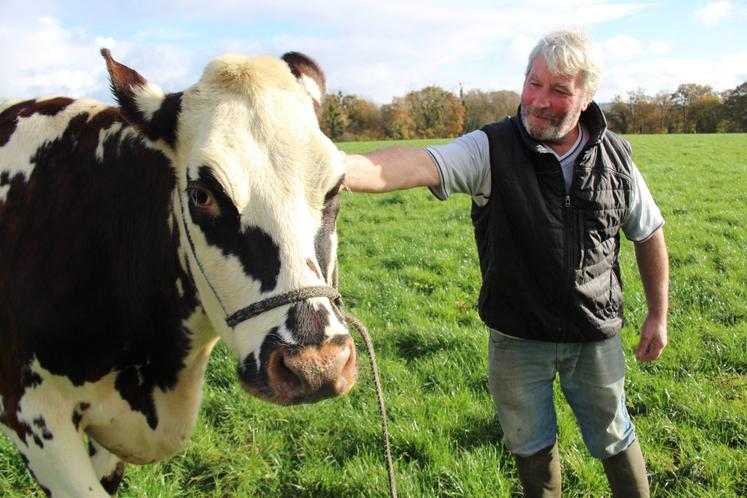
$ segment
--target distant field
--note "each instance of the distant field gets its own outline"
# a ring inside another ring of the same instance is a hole
[[[376,346],[386,400],[400,497],[448,497],[520,496],[513,459],[504,447],[486,381],[487,335],[474,310],[480,281],[466,195],[439,203],[424,189],[381,195],[345,193],[339,221],[341,288],[348,310],[367,324]],[[747,135],[630,136],[635,158],[666,218],[665,231],[671,257],[671,299],[670,344],[660,361],[640,365],[631,358],[646,308],[630,244],[626,242],[621,257],[627,312],[623,339],[628,359],[628,407],[633,415],[647,460],[654,496],[705,497],[747,496],[747,172]],[[388,490],[375,397],[362,343],[358,338],[362,379],[349,396],[316,404],[283,409],[245,396],[235,377],[235,361],[221,344],[211,358],[203,409],[189,449],[158,465],[128,468],[120,497],[350,497],[387,496]],[[610,496],[601,464],[588,455],[568,405],[559,401],[560,451],[566,496]],[[40,496],[8,440],[0,438],[0,497]],[[391,143],[340,143],[340,149],[355,153]]]

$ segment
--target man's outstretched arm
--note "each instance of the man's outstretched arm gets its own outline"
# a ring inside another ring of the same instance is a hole
[[[394,146],[370,152],[362,155],[354,154],[345,154],[347,169],[344,186],[353,191],[360,192],[373,192],[378,193],[423,186],[431,186],[435,187],[440,185],[440,174],[430,154],[423,149],[400,146]]]

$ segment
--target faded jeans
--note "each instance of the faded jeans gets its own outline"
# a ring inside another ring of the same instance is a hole
[[[528,340],[508,336],[490,329],[489,348],[489,387],[494,400],[505,441],[510,451],[521,456],[528,456],[553,444],[557,437],[557,421],[553,396],[554,376],[559,375],[561,388],[574,413],[587,447],[594,457],[602,459],[613,456],[628,448],[636,438],[635,429],[625,406],[624,384],[625,364],[619,333],[608,340],[586,343],[557,343]]]

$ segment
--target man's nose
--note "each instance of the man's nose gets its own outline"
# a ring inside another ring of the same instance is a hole
[[[549,107],[550,103],[547,92],[543,90],[537,90],[532,96],[532,101],[531,103],[533,107],[543,109]]]

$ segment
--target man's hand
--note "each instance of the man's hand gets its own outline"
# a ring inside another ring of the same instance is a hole
[[[437,168],[430,154],[423,149],[400,146],[394,146],[362,154],[343,154],[342,158],[346,165],[347,170],[345,179],[343,183],[344,187],[355,192],[363,192],[378,193],[423,186],[440,186],[441,179]]]
[[[637,361],[642,362],[652,361],[658,359],[668,342],[667,327],[666,319],[661,319],[654,317],[649,314],[644,322],[641,333],[641,337],[635,355]]]

